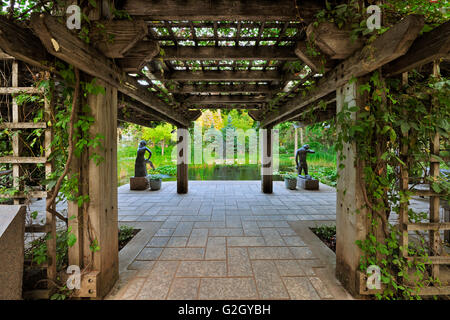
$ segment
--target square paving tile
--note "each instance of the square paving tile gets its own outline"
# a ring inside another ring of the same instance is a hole
[[[204,255],[204,248],[165,248],[162,253],[159,259],[160,260],[202,260]]]
[[[312,252],[308,247],[289,247],[296,259],[314,259],[315,257]]]
[[[291,298],[295,300],[320,300],[319,296],[310,282],[307,277],[284,277],[282,278]]]
[[[254,280],[253,278],[203,278],[201,280],[199,294],[199,299],[225,299],[223,300],[232,299],[257,299],[258,297]]]
[[[267,259],[293,259],[294,257],[289,248],[285,247],[248,247],[250,259],[254,260]]]
[[[129,270],[151,270],[153,267],[155,263],[155,261],[141,261],[135,260],[126,268]]]
[[[161,229],[163,228],[159,229],[156,233],[155,236],[172,236],[173,233],[175,229]]]
[[[136,258],[136,260],[157,260],[161,253],[163,248],[144,248],[139,254]]]
[[[124,290],[123,294],[120,297],[121,300],[135,300],[140,290],[144,284],[146,280],[145,278],[134,278],[129,282]]]
[[[201,279],[187,278],[175,278],[172,283],[170,291],[167,300],[193,300],[197,299],[199,284]]]
[[[289,299],[289,296],[285,288],[282,280],[276,267],[275,263],[271,260],[253,260],[252,264],[255,276],[256,283],[258,288],[259,295],[261,299]]]
[[[187,243],[188,239],[188,237],[182,236],[172,236],[168,242],[167,245],[167,247],[185,247]]]
[[[142,300],[158,300],[165,299],[169,291],[170,286],[173,279],[179,263],[178,261],[158,261],[155,265],[151,273],[145,282],[142,288],[137,296],[137,299]]]
[[[209,230],[209,236],[243,236],[243,232],[242,228],[213,228]]]
[[[284,236],[283,239],[287,246],[306,246],[306,244],[302,241],[300,237],[296,236]]]
[[[187,244],[188,247],[205,247],[207,242],[208,234],[208,229],[193,229],[190,236],[189,240]]]
[[[170,237],[152,237],[152,239],[147,243],[146,247],[162,247],[166,246],[167,242],[169,241]]]
[[[227,237],[227,245],[230,247],[240,247],[261,246],[265,246],[266,244],[263,237]]]
[[[300,266],[296,260],[276,260],[274,261],[279,272],[281,276],[302,276],[306,275],[304,269]]]
[[[225,237],[208,237],[208,241],[207,243],[205,259],[210,260],[225,260],[226,258],[226,242]]]
[[[320,278],[316,277],[309,277],[309,279],[313,286],[316,290],[321,298],[324,299],[333,299],[334,297],[330,292],[327,287],[322,281]]]
[[[227,251],[228,255],[228,276],[253,276],[253,272],[248,254],[247,248],[230,247]]]
[[[182,261],[177,272],[177,277],[222,277],[227,275],[227,266],[225,261]]]

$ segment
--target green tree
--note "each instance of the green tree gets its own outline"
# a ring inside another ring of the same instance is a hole
[[[253,127],[254,122],[252,118],[249,116],[247,111],[242,110],[232,109],[225,118],[224,123],[225,121],[225,126],[229,126],[233,127],[237,129],[247,130]]]
[[[173,126],[168,123],[164,123],[166,124],[161,124],[155,127],[156,128],[151,128],[143,127],[142,132],[142,139],[146,140],[150,140],[154,142],[155,144],[160,143],[161,145],[161,154],[163,157],[164,153],[164,147],[165,145],[172,137]]]

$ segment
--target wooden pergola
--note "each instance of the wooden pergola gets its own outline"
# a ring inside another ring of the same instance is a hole
[[[306,115],[313,112],[316,121],[325,121],[335,116],[345,103],[359,101],[358,81],[348,82],[353,78],[360,78],[380,69],[384,76],[397,76],[412,69],[449,56],[450,40],[450,22],[420,37],[424,17],[410,15],[365,47],[343,48],[333,56],[323,53],[329,60],[324,66],[321,60],[308,54],[306,28],[314,19],[314,15],[325,6],[324,1],[265,1],[249,0],[245,1],[169,0],[156,1],[136,0],[116,1],[116,8],[129,12],[131,20],[112,20],[110,1],[103,0],[89,15],[91,21],[97,21],[104,25],[105,33],[114,35],[114,42],[107,42],[96,29],[92,30],[91,44],[86,43],[63,25],[57,17],[46,14],[34,14],[31,18],[31,31],[0,16],[0,48],[15,59],[53,72],[52,64],[56,58],[80,69],[86,78],[94,77],[107,89],[105,96],[91,96],[87,98],[96,121],[92,133],[101,133],[108,137],[105,142],[105,164],[95,166],[87,155],[75,161],[71,171],[80,175],[80,191],[87,191],[91,199],[88,207],[80,208],[75,204],[69,204],[69,216],[75,215],[77,219],[69,221],[79,240],[70,251],[70,264],[85,265],[92,263],[94,271],[86,278],[95,283],[94,290],[80,293],[80,297],[103,297],[113,285],[118,276],[117,239],[117,177],[116,132],[117,120],[130,122],[146,126],[152,121],[167,121],[182,129],[188,129],[204,108],[244,108],[267,132],[262,152],[271,159],[271,128],[284,121],[312,122]],[[355,186],[358,172],[352,161],[358,156],[354,147],[349,144],[345,169],[340,171],[339,187],[347,193],[338,192],[337,209],[337,232],[346,236],[339,239],[337,251],[337,275],[351,292],[361,294],[358,265],[361,252],[354,242],[365,237],[367,228],[364,218],[344,214],[363,206],[363,197]],[[187,140],[183,130],[178,130],[179,159],[185,160],[178,164],[178,193],[186,193],[188,189]],[[88,255],[89,237],[85,230],[86,216],[90,219],[102,250],[92,256]],[[272,193],[272,174],[263,174],[262,179],[262,192]],[[326,105],[326,109],[318,108],[320,100]],[[308,89],[312,81],[316,84],[312,90]]]

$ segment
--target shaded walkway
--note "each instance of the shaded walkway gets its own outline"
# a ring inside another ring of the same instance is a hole
[[[334,255],[304,226],[315,225],[311,220],[334,221],[336,194],[333,188],[321,185],[321,191],[287,190],[282,182],[274,182],[274,193],[270,195],[262,194],[260,181],[191,181],[189,193],[185,195],[176,194],[176,182],[164,182],[162,190],[154,192],[148,191],[130,191],[128,184],[119,188],[119,221],[144,229],[120,252],[121,279],[108,298],[125,299],[342,299],[349,297],[334,277],[333,265]]]

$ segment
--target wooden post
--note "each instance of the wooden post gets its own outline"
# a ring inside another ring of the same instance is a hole
[[[272,128],[270,127],[262,130],[262,149],[261,166],[262,188],[263,193],[271,194],[273,191],[273,166],[272,143]]]
[[[295,153],[298,148],[298,129],[296,126],[294,129],[294,155]]]
[[[187,128],[178,127],[177,132],[177,136],[178,140],[177,145],[177,193],[184,194],[188,192],[188,156],[189,152],[188,151],[189,133]]]
[[[47,270],[47,278],[56,282],[57,275],[56,262],[56,216],[50,212],[46,212],[46,225],[51,235],[46,242],[47,248],[48,263]],[[46,177],[49,177],[53,171],[53,161],[49,161],[52,151],[51,144],[53,140],[53,128],[48,126],[45,130],[45,156],[47,159],[45,166]],[[53,101],[49,101],[47,97],[44,97],[44,108],[45,120],[47,124],[53,119]],[[49,203],[53,190],[47,190],[47,195],[46,206]],[[53,288],[54,284],[51,282],[48,283],[48,288]],[[51,208],[56,211],[56,206],[53,204]]]
[[[90,115],[96,120],[91,126],[89,132],[91,139],[97,135],[103,136],[102,145],[96,148],[90,147],[88,151],[73,163],[73,174],[79,173],[79,180],[82,195],[89,194],[89,201],[80,209],[76,203],[69,204],[68,217],[76,216],[69,222],[74,227],[73,232],[78,235],[76,244],[69,252],[69,261],[80,266],[87,273],[86,278],[94,282],[88,291],[82,276],[82,284],[77,296],[82,297],[103,298],[110,290],[118,278],[118,211],[117,188],[117,90],[104,82],[97,79],[96,84],[105,88],[105,94],[89,95],[82,103],[90,106]],[[92,158],[94,154],[104,158],[99,164]],[[92,250],[94,246],[98,246],[98,251]]]
[[[440,149],[440,134],[436,131],[430,142],[430,154],[431,156],[429,176],[437,181],[440,174],[440,164],[439,160],[436,160],[433,156],[439,157]],[[440,223],[440,196],[430,196],[430,223]],[[439,256],[441,253],[442,247],[441,247],[440,230],[430,230],[430,244],[431,252],[433,256]],[[440,272],[440,268],[439,264],[432,264],[432,275],[434,279],[438,279]],[[434,61],[433,66],[433,76],[437,78],[440,74],[439,61]],[[431,182],[429,188],[432,193]],[[434,112],[433,107],[431,107],[431,112]]]
[[[408,155],[408,143],[407,143],[409,134],[407,131],[403,136],[405,141],[401,143],[400,148],[400,155],[401,159],[404,163],[404,165],[400,165],[400,188],[401,192],[407,192],[409,188]],[[402,256],[406,258],[408,255],[408,246],[409,240],[408,235],[408,231],[406,227],[409,221],[408,210],[408,203],[401,203],[399,210],[399,224],[401,232],[400,239],[400,244],[403,248],[402,252]],[[402,83],[405,87],[408,83],[408,73],[406,72],[402,74]],[[407,115],[408,111],[406,108],[402,111],[404,115]]]
[[[20,164],[12,164],[13,172],[13,187],[19,191],[23,191],[23,182],[19,180],[22,176],[22,170]],[[19,157],[21,152],[22,146],[20,139],[19,133],[16,132],[12,137],[13,157]],[[12,98],[12,123],[18,123],[21,121],[18,104],[15,98]],[[13,59],[12,66],[12,87],[19,87],[18,72],[18,61]],[[14,199],[14,204],[17,205],[23,203],[23,200],[19,199]]]
[[[366,238],[367,230],[367,215],[366,211],[363,207],[365,203],[359,182],[359,170],[357,160],[358,156],[355,143],[344,144],[343,149],[345,159],[340,160],[341,152],[338,153],[337,160],[338,175],[336,213],[336,236],[337,240],[336,251],[336,275],[347,290],[354,295],[360,295],[359,284],[359,263],[362,252],[355,242]],[[337,112],[340,112],[347,102],[349,107],[359,105],[358,100],[362,98],[358,95],[358,86],[357,81],[337,89],[336,94]],[[338,169],[342,163],[345,167],[342,169]],[[351,115],[356,118],[356,114]]]

